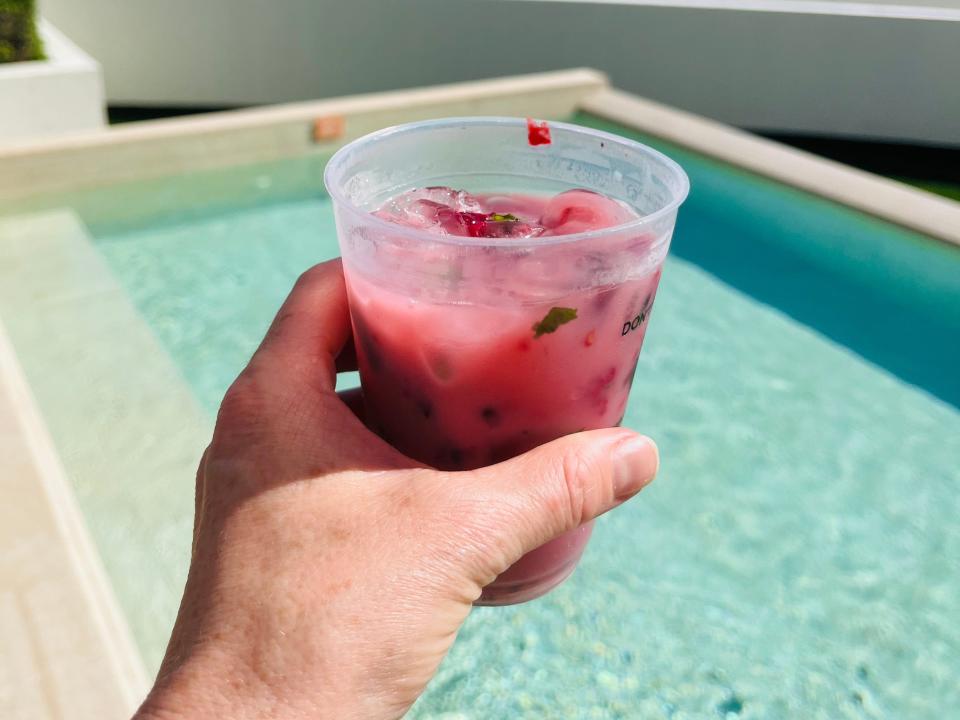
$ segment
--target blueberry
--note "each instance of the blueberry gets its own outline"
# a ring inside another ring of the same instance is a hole
[[[428,400],[423,399],[416,401],[417,408],[424,418],[428,419],[432,416],[433,410],[432,402],[431,404]]]
[[[481,411],[481,417],[488,426],[495,427],[501,423],[501,416],[498,410],[491,406],[485,406]]]
[[[458,470],[465,469],[466,457],[466,451],[456,446],[449,445],[440,448],[436,455],[436,465],[439,469],[452,470]]]

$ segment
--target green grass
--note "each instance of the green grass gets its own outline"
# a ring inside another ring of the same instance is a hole
[[[907,178],[894,178],[900,181],[932,193],[940,195],[956,201],[960,202],[960,185],[950,183],[926,181]]]
[[[36,26],[36,0],[0,0],[0,63],[37,60],[44,58],[42,43]]]

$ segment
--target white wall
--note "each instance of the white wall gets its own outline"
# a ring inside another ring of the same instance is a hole
[[[951,22],[641,6],[626,4],[521,2],[459,0],[125,0],[41,0],[44,13],[103,64],[110,101],[133,104],[252,104],[329,96],[582,65],[605,69],[619,87],[741,126],[752,128],[851,135],[960,144],[960,22]]]

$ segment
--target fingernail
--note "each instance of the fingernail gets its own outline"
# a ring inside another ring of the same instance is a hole
[[[613,455],[614,471],[613,476],[615,497],[619,500],[625,500],[638,492],[652,480],[656,474],[659,466],[659,455],[656,446],[650,438],[640,435],[636,435],[620,442],[613,448]]]

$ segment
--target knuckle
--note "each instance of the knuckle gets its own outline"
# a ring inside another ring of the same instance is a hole
[[[216,422],[211,450],[212,454],[226,446],[232,448],[238,443],[242,445],[248,443],[258,431],[260,420],[264,415],[265,397],[262,380],[253,364],[243,371],[227,390],[221,403]]]
[[[258,353],[267,345],[280,339],[284,335],[285,329],[291,319],[294,318],[294,312],[287,310],[281,310],[275,318],[268,329],[263,342],[258,349]]]
[[[235,379],[226,392],[220,406],[219,419],[229,421],[239,417],[249,416],[251,410],[257,410],[261,403],[262,384],[255,367],[248,367]]]
[[[613,487],[610,465],[602,453],[592,452],[586,448],[580,447],[568,450],[564,456],[562,465],[561,502],[565,504],[569,525],[568,529],[573,529],[594,518],[612,503]]]
[[[326,277],[329,267],[329,263],[320,263],[309,268],[301,273],[296,281],[295,286],[299,289],[309,286],[317,282]]]
[[[565,507],[566,518],[569,522],[569,529],[577,527],[594,516],[598,510],[599,500],[595,489],[602,484],[598,482],[604,473],[602,460],[595,453],[591,453],[582,448],[574,448],[565,453],[561,467],[562,480],[561,489],[561,501]]]

